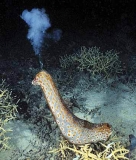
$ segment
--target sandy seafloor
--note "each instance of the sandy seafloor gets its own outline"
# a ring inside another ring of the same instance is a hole
[[[112,125],[113,132],[125,146],[129,146],[129,135],[132,134],[136,136],[136,87],[135,66],[131,57],[136,58],[135,52],[136,50],[135,44],[136,40],[132,37],[127,35],[132,32],[131,27],[127,26],[125,31],[121,24],[116,29],[111,31],[105,30],[92,30],[86,31],[82,30],[79,32],[65,32],[62,41],[61,40],[57,43],[51,43],[47,49],[43,47],[43,52],[42,50],[44,65],[44,69],[48,71],[52,75],[62,97],[71,104],[70,108],[74,114],[83,119],[96,123],[106,122]],[[58,146],[60,137],[62,136],[49,110],[42,93],[41,89],[32,85],[31,83],[34,77],[40,70],[37,58],[34,54],[32,47],[29,42],[25,37],[25,33],[23,30],[22,33],[15,35],[12,40],[7,42],[5,48],[5,42],[2,43],[1,52],[9,52],[10,56],[7,58],[1,56],[0,63],[0,78],[4,79],[10,88],[20,101],[18,104],[19,106],[19,112],[16,119],[8,123],[6,127],[9,127],[14,131],[7,134],[12,138],[9,140],[10,150],[2,151],[0,154],[0,160],[38,160],[38,158],[44,160],[55,159],[54,155],[48,153],[48,149]],[[121,59],[126,65],[129,71],[133,67],[132,72],[123,74],[118,77],[111,77],[105,81],[101,78],[94,80],[87,73],[81,72],[74,72],[74,74],[69,75],[68,71],[63,71],[59,64],[58,56],[55,57],[60,51],[61,55],[71,54],[84,45],[88,47],[96,46],[101,48],[103,50],[115,49],[122,52]],[[126,56],[127,62],[122,57]],[[17,56],[12,56],[14,52]],[[130,159],[136,159],[134,156]],[[133,156],[136,152],[134,149]],[[55,62],[53,58],[53,54],[55,58]]]

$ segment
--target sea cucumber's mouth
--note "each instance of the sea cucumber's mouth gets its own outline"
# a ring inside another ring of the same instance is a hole
[[[34,85],[37,85],[38,84],[36,78],[32,81],[33,86]]]

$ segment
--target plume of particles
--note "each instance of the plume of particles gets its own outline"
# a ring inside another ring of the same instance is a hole
[[[63,32],[59,29],[55,29],[51,32],[53,33],[47,33],[47,29],[51,27],[50,19],[49,18],[45,11],[45,9],[41,9],[35,8],[30,11],[26,10],[23,11],[21,16],[20,17],[28,24],[29,28],[27,36],[28,40],[30,40],[32,46],[34,51],[36,56],[37,55],[38,56],[41,69],[43,69],[43,65],[42,58],[41,54],[40,54],[42,46],[45,37],[47,39],[51,39],[55,42],[59,41],[61,37],[62,33]]]
[[[40,54],[40,49],[41,49],[44,37],[46,34],[46,30],[50,27],[51,27],[50,21],[48,16],[45,12],[45,9],[34,9],[36,8],[33,9],[29,12],[28,10],[24,10],[22,13],[21,18],[27,23],[30,28],[29,28],[27,37],[30,41],[33,47],[34,51],[36,55]]]
[[[48,16],[45,12],[45,9],[34,9],[36,8],[33,9],[29,12],[28,10],[24,10],[22,13],[21,18],[28,24],[29,28],[28,32],[27,37],[30,41],[33,47],[35,54],[39,56],[39,59],[40,67],[43,68],[43,64],[42,60],[41,55],[40,53],[44,38],[45,35],[46,37],[46,32],[49,27],[51,27],[50,21]]]

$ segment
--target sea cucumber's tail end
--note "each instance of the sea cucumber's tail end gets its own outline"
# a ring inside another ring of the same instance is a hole
[[[103,126],[102,127],[100,131],[102,132],[103,136],[103,140],[107,141],[111,135],[112,133],[112,126],[110,124],[106,123],[105,123],[101,125]]]
[[[97,124],[95,128],[94,129],[97,133],[99,137],[99,140],[101,140],[104,141],[102,140],[107,141],[108,140],[112,133],[112,128],[110,124],[106,123],[100,123],[102,124]]]

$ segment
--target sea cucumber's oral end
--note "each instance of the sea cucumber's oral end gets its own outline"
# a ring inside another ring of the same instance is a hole
[[[32,82],[32,85],[37,85],[36,79],[35,78]]]
[[[32,82],[32,85],[36,85],[34,83],[34,79]]]

